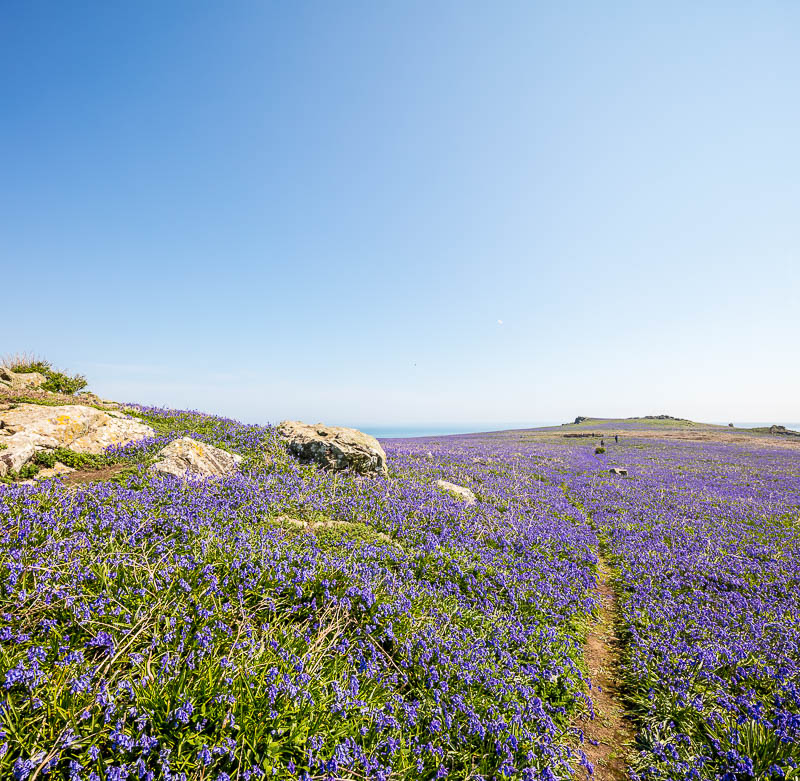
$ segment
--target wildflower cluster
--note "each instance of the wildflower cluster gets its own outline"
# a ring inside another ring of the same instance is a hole
[[[735,445],[682,443],[666,445],[636,442],[624,451],[625,462],[636,479],[618,480],[595,470],[576,471],[569,482],[571,494],[586,511],[618,573],[630,706],[639,723],[639,748],[631,778],[643,781],[694,779],[800,778],[800,452],[793,449],[744,449]]]
[[[207,416],[141,408],[138,413],[155,424],[158,437],[114,454],[132,461],[184,433],[246,455],[242,472],[227,479],[194,484],[145,470],[145,461],[126,481],[89,484],[67,491],[57,480],[5,487],[0,491],[0,774],[22,779],[44,772],[77,779],[240,778],[568,778],[578,754],[571,718],[588,707],[580,668],[582,627],[593,608],[596,537],[560,487],[555,466],[529,449],[525,454],[467,440],[445,448],[411,442],[388,445],[392,474],[387,478],[332,474],[299,465],[282,455],[273,430]],[[435,486],[439,477],[471,484],[481,501],[469,507]]]

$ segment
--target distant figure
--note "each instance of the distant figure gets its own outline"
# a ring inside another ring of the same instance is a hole
[[[600,445],[603,447],[604,447],[604,441],[602,438],[601,441]]]
[[[615,443],[618,443],[619,437],[618,439],[618,435],[615,434]]]

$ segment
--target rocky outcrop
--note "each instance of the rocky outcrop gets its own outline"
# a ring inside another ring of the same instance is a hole
[[[769,434],[774,434],[787,436],[800,437],[800,432],[794,430],[788,429],[782,425],[772,425],[769,429]]]
[[[110,445],[122,445],[155,434],[154,430],[139,421],[114,411],[106,412],[80,405],[53,406],[30,404],[21,405],[0,411],[0,428],[4,433],[0,441],[6,447],[0,451],[0,477],[12,470],[17,472],[37,451],[64,447],[79,453],[100,454]]]
[[[14,390],[35,389],[46,383],[46,379],[40,372],[15,372],[4,366],[0,366],[0,384]]]
[[[476,498],[474,493],[469,489],[444,480],[439,479],[436,484],[438,487],[463,500],[466,505],[472,505],[476,503]]]
[[[343,427],[326,426],[322,424],[311,425],[296,421],[282,421],[277,430],[279,435],[284,441],[289,452],[304,463],[315,463],[330,470],[342,470],[349,469],[360,474],[377,473],[387,474],[386,455],[377,439],[356,429]]]
[[[39,449],[64,447],[80,453],[101,454],[109,445],[122,445],[155,434],[154,430],[147,425],[116,411],[103,411],[81,405],[46,406],[33,404],[22,404],[15,408],[0,412],[0,425],[14,435],[23,434],[31,439]]]
[[[611,468],[609,471],[611,474],[621,476],[627,476],[628,472],[626,468]]]
[[[183,437],[172,442],[158,452],[162,459],[151,467],[154,471],[170,474],[190,480],[198,480],[210,477],[220,477],[234,472],[242,460],[241,456],[188,437]]]
[[[587,420],[589,420],[589,418],[584,416],[577,416],[574,421],[574,425],[580,424],[581,423]]]

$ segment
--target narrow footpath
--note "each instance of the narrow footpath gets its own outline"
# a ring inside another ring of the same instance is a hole
[[[594,773],[591,777],[594,781],[623,781],[628,778],[626,770],[626,758],[633,744],[634,730],[625,716],[619,689],[617,672],[620,664],[620,650],[614,629],[617,606],[616,596],[610,584],[610,568],[601,553],[599,557],[597,576],[600,605],[598,620],[588,633],[584,653],[592,686],[590,693],[596,718],[581,720],[577,725],[584,731],[585,741],[581,747],[590,763],[594,766]],[[590,777],[585,767],[580,768],[576,777],[582,779]]]

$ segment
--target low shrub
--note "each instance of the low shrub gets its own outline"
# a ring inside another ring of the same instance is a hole
[[[43,375],[47,381],[40,387],[44,390],[71,395],[86,387],[88,383],[85,376],[78,374],[72,375],[56,370],[48,360],[28,354],[14,354],[3,358],[2,363],[16,373],[28,373],[37,372]]]
[[[83,453],[78,453],[66,448],[55,448],[57,449],[37,452],[32,458],[32,462],[37,465],[52,468],[57,461],[73,469],[78,469],[87,467],[92,468],[99,468],[117,460],[103,454],[98,455]]]
[[[46,382],[41,386],[43,390],[47,390],[68,395],[72,395],[81,390],[87,386],[87,380],[85,376],[78,374],[70,376],[61,372],[55,371],[51,369],[46,374]]]
[[[22,479],[29,479],[34,477],[38,473],[40,468],[37,464],[29,462],[20,467],[17,476]]]

